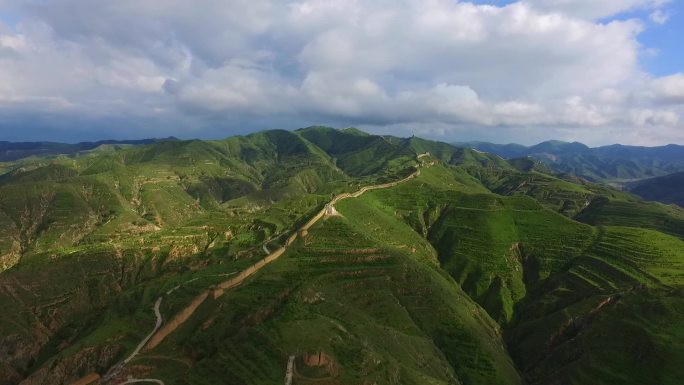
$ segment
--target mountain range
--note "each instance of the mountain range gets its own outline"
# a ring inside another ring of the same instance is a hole
[[[177,139],[173,137],[162,139],[124,140],[107,140],[92,142],[82,142],[74,144],[51,142],[14,142],[0,141],[0,162],[9,162],[33,156],[37,156],[72,155],[77,153],[91,150],[103,146],[115,146],[142,145],[165,141],[172,141]]]
[[[372,135],[359,130],[310,127],[294,131],[274,130],[213,141],[171,140],[125,145],[110,145],[4,162],[0,183],[0,337],[0,385],[71,384],[117,384],[145,380],[168,385],[215,384],[365,385],[370,384],[517,384],[679,384],[684,373],[684,208],[648,201],[604,182],[677,172],[679,147],[666,146],[657,150],[626,148],[594,150],[581,145],[552,142],[527,153],[514,144],[496,155],[483,145],[467,148],[423,139]],[[561,170],[560,163],[543,161],[550,155],[583,165],[576,174]],[[656,150],[653,160],[625,154]]]
[[[606,184],[629,191],[645,199],[667,203],[684,205],[684,187],[682,175],[684,171],[684,146],[671,144],[666,146],[652,147],[627,146],[618,144],[593,148],[577,142],[548,141],[532,146],[525,146],[517,144],[502,145],[483,142],[454,143],[456,147],[470,148],[489,153],[495,154],[507,159],[512,159],[529,157],[543,163],[552,173],[574,177],[579,177],[587,180]]]
[[[627,146],[618,144],[592,148],[578,142],[547,141],[533,146],[525,146],[517,144],[509,144],[503,145],[481,142],[454,143],[455,146],[470,148],[489,153],[495,154],[507,159],[519,158],[528,156],[543,162],[558,172],[571,174],[595,182],[620,183],[666,175],[684,170],[684,146],[671,144],[666,146],[652,147]]]

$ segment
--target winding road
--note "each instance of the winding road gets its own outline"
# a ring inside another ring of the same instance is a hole
[[[161,327],[163,320],[162,316],[160,312],[160,308],[162,301],[163,297],[160,296],[157,300],[154,306],[154,311],[156,318],[156,323],[152,331],[140,342],[136,348],[123,362],[123,364],[126,364],[134,358],[142,349],[157,331]]]
[[[129,379],[122,383],[121,384],[121,385],[128,384],[145,382],[149,382],[156,383],[160,385],[165,385],[164,382],[158,379]]]
[[[109,383],[126,367],[124,366],[137,356],[150,339],[156,333],[163,323],[163,318],[160,311],[160,307],[163,299],[163,295],[157,298],[153,309],[156,319],[155,325],[151,332],[146,335],[137,346],[133,352],[125,359],[109,369],[109,370],[105,375],[102,382],[105,384]],[[118,384],[125,384],[137,382],[153,382],[164,385],[163,381],[156,379],[135,379],[133,378]],[[177,288],[177,287],[170,290],[167,295]]]

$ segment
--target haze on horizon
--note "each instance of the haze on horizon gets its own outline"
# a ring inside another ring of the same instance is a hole
[[[684,53],[679,47],[684,31],[684,7],[680,0],[549,0],[459,2],[450,0],[287,1],[257,0],[209,1],[201,5],[181,0],[148,1],[60,0],[0,0],[0,140],[22,141],[41,140],[72,142],[87,140],[160,137],[219,138],[270,128],[292,129],[317,124],[358,127],[370,132],[403,136],[416,135],[450,142],[476,140],[533,144],[551,138],[595,145],[616,143],[646,145],[684,143]]]

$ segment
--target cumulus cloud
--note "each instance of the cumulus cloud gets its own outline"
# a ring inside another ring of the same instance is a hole
[[[656,9],[656,10],[650,13],[649,18],[654,23],[659,25],[663,25],[667,23],[672,15],[667,11],[665,11],[661,9]]]
[[[634,110],[630,111],[630,119],[633,124],[640,126],[675,126],[679,121],[679,115],[671,111],[656,111],[648,109],[643,109],[639,110]]]
[[[666,141],[683,141],[679,120],[683,102],[681,75],[656,79],[639,68],[640,46],[636,39],[645,26],[638,20],[593,21],[633,9],[661,9],[663,0],[607,0],[599,3],[587,0],[527,0],[504,6],[480,5],[449,0],[386,0],[360,1],[302,0],[289,1],[261,0],[207,1],[202,6],[182,0],[147,1],[63,0],[44,1],[20,0],[14,4],[23,16],[15,26],[0,25],[0,137],[18,123],[18,116],[31,116],[49,127],[49,119],[37,119],[59,113],[62,127],[79,120],[93,124],[115,118],[125,126],[149,125],[157,129],[137,130],[145,136],[165,131],[177,135],[230,135],[235,128],[295,127],[315,123],[358,125],[378,130],[397,129],[398,135],[419,127],[430,135],[452,140],[465,133],[518,132],[524,142],[534,131],[560,137],[574,129],[580,140],[602,141],[606,132],[620,128],[637,132],[658,127]]]
[[[673,75],[654,79],[651,83],[651,91],[654,98],[659,102],[663,102],[678,105],[684,104],[684,74],[679,73]]]

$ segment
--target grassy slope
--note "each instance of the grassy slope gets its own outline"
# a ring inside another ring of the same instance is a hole
[[[681,373],[675,363],[684,353],[681,327],[675,320],[684,315],[684,304],[678,294],[682,289],[684,261],[684,244],[679,239],[658,232],[631,227],[592,228],[545,209],[531,199],[498,197],[486,194],[438,193],[439,186],[425,183],[431,172],[426,170],[416,181],[391,190],[375,192],[363,199],[385,210],[390,215],[412,225],[418,233],[426,233],[437,251],[444,268],[460,282],[465,290],[497,319],[506,324],[509,346],[526,379],[531,383],[553,383],[584,384],[591,378],[593,383],[637,383],[648,378],[674,384]],[[635,332],[636,339],[617,338]],[[658,316],[649,315],[650,308],[658,308]],[[613,302],[600,306],[609,297]],[[398,239],[411,239],[403,234]]]
[[[402,143],[394,143],[381,136],[369,135],[353,129],[339,130],[323,127],[311,127],[295,131],[300,135],[323,150],[331,156],[336,166],[348,174],[354,176],[365,176],[377,173],[382,170],[386,173],[391,173],[405,168],[407,163],[413,160],[416,152]]]
[[[657,230],[664,233],[680,237],[684,237],[684,210],[676,206],[668,206],[658,203],[652,203],[633,200],[622,200],[612,199],[605,197],[601,197],[592,201],[590,205],[576,216],[577,220],[594,225],[602,225],[638,227]]]
[[[415,181],[391,190],[377,192],[364,199],[376,199],[379,206],[392,210],[398,218],[410,224],[416,232],[427,238],[437,250],[442,267],[452,275],[470,295],[481,303],[495,319],[505,322],[512,317],[514,304],[526,295],[523,270],[524,264],[536,264],[536,279],[542,279],[558,269],[568,259],[580,253],[592,237],[593,231],[589,226],[579,224],[543,207],[533,199],[524,196],[504,197],[493,195],[482,190],[459,184],[459,179],[469,181],[468,174],[452,168],[448,170],[455,176],[448,184],[444,168],[434,167],[423,171],[422,176]],[[524,253],[535,252],[535,261],[524,260]]]
[[[121,342],[128,346],[134,344],[141,331],[127,319],[132,312],[147,314],[153,298],[141,297],[140,288],[155,290],[154,276],[178,275],[175,284],[194,280],[197,276],[187,277],[188,269],[204,271],[190,286],[211,284],[225,279],[225,274],[252,263],[250,259],[262,255],[261,244],[271,238],[274,245],[283,240],[278,237],[309,216],[334,192],[356,188],[350,185],[352,178],[333,165],[331,156],[298,135],[284,131],[271,131],[214,142],[167,142],[144,147],[99,151],[73,158],[63,157],[31,163],[4,177],[0,185],[0,225],[5,230],[0,237],[0,255],[7,266],[22,261],[17,267],[0,275],[0,299],[10,310],[0,324],[2,341],[19,341],[25,352],[9,353],[12,366],[25,374],[33,371],[46,361],[34,357],[63,343],[71,345],[89,333],[87,328],[96,328],[95,336],[83,340],[103,344],[119,332],[127,335]],[[104,280],[102,290],[111,290],[107,297],[73,296],[74,292],[89,292],[102,267],[110,264],[112,272],[120,277],[111,287]],[[401,159],[391,172],[392,157],[387,157],[380,173],[365,176],[356,183],[370,183],[391,178],[406,165],[408,159]],[[43,270],[48,275],[44,282],[53,294],[27,299],[15,293],[28,290],[42,293],[26,272]],[[114,305],[113,314],[102,319],[84,316],[88,309],[103,309]],[[98,256],[92,266],[94,271],[79,269],[82,257]],[[178,302],[169,301],[170,309],[181,307],[189,297],[178,296]],[[36,322],[43,325],[40,333],[35,332]],[[53,317],[42,313],[45,307]],[[9,254],[17,254],[16,258],[6,258]]]
[[[684,330],[678,320],[684,315],[684,302],[681,297],[684,261],[682,254],[684,243],[677,239],[654,231],[629,228],[609,227],[602,230],[598,238],[582,257],[574,259],[563,272],[550,279],[528,296],[518,309],[519,318],[507,336],[512,352],[529,384],[548,383],[554,380],[572,384],[595,383],[644,383],[677,384],[683,372],[678,365],[684,356],[683,334]]]
[[[144,147],[57,160],[46,166],[12,175],[0,183],[0,223],[6,231],[0,236],[0,255],[11,253],[27,255],[103,242],[113,242],[116,247],[129,248],[131,238],[150,241],[150,249],[157,246],[158,231],[169,236],[179,231],[178,237],[189,235],[205,236],[207,225],[217,232],[225,228],[225,222],[235,222],[230,202],[243,197],[242,207],[252,205],[251,211],[262,210],[275,202],[291,200],[299,201],[302,194],[327,194],[345,185],[348,177],[334,167],[325,154],[294,134],[282,131],[272,131],[215,142],[166,142]],[[199,226],[188,226],[189,222],[211,215],[224,218]],[[12,262],[17,258],[7,258]]]

